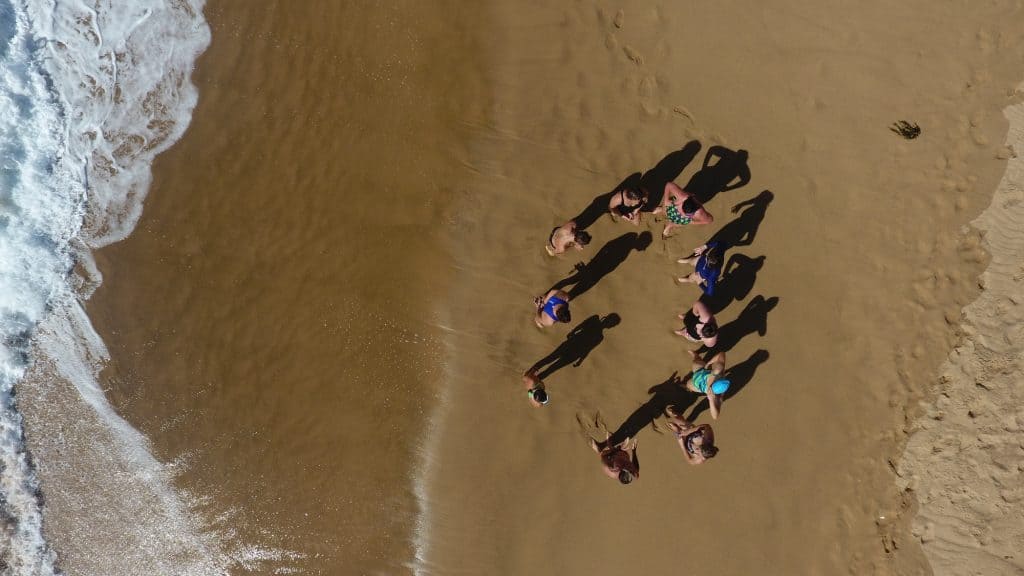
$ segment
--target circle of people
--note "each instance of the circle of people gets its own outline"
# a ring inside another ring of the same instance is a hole
[[[670,181],[665,184],[662,198],[652,210],[650,194],[643,186],[627,184],[612,193],[607,209],[613,220],[630,222],[639,226],[644,211],[665,215],[665,226],[661,236],[668,238],[674,229],[682,226],[711,224],[714,220],[695,195]],[[697,350],[686,350],[692,360],[691,377],[685,386],[690,392],[706,396],[712,420],[718,420],[725,393],[730,389],[731,382],[723,376],[726,365],[725,351],[720,351],[708,359],[702,359]],[[588,435],[591,448],[599,455],[605,474],[627,485],[639,476],[635,434],[619,442],[612,443],[612,435],[597,417],[593,426],[604,430],[604,438],[600,441]],[[664,415],[687,462],[693,465],[700,464],[717,455],[713,428],[708,424],[695,424],[670,405],[665,408]],[[690,255],[676,261],[681,264],[694,267],[690,273],[676,279],[680,284],[696,284],[706,296],[713,295],[725,262],[724,253],[729,247],[724,240],[712,240],[694,249]],[[699,298],[690,308],[678,316],[683,325],[674,334],[712,350],[718,341],[718,325],[712,311]],[[557,286],[535,299],[534,321],[540,329],[571,322],[570,305],[571,295]],[[545,250],[553,257],[571,249],[583,250],[592,237],[578,225],[575,219],[551,230]],[[549,397],[537,365],[524,373],[523,380],[529,402],[536,407],[547,405]]]

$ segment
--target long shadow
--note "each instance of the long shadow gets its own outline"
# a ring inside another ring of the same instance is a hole
[[[610,437],[610,443],[614,445],[634,436],[653,422],[656,418],[661,417],[668,406],[674,406],[676,411],[681,413],[703,397],[686,389],[684,385],[685,380],[679,377],[678,373],[674,373],[664,382],[649,388],[650,399],[632,412]]]
[[[651,212],[659,207],[663,198],[665,185],[669,182],[675,180],[700,151],[701,143],[697,140],[691,140],[682,148],[668,154],[652,168],[644,173],[639,182],[640,186],[648,191],[648,200],[642,210],[646,212]]]
[[[749,182],[751,177],[750,170],[747,164],[748,154],[745,150],[734,151],[722,146],[712,146],[706,153],[702,167],[691,179],[684,189],[697,196],[700,201],[705,204],[721,192],[729,191],[744,186]],[[717,158],[716,163],[711,161]]]
[[[741,340],[748,335],[756,332],[763,337],[767,332],[767,315],[780,302],[778,297],[766,298],[760,294],[751,300],[736,319],[720,327],[716,344],[712,348],[702,347],[698,352],[712,354],[730,350]]]
[[[605,214],[608,212],[608,207],[613,195],[623,188],[635,186],[639,184],[641,176],[641,172],[635,172],[626,178],[610,191],[602,194],[594,198],[588,206],[579,214],[572,219],[576,222],[577,230],[584,230],[592,225]]]
[[[742,391],[752,380],[758,367],[769,359],[769,351],[762,349],[758,349],[748,359],[725,370],[722,376],[731,382],[729,389],[724,396],[724,400],[728,400]],[[709,408],[707,401],[697,402],[690,414],[685,418],[693,423],[699,415]]]
[[[539,378],[543,380],[558,370],[571,364],[576,367],[580,366],[586,358],[604,339],[604,330],[617,326],[621,320],[618,314],[611,313],[602,318],[596,314],[589,317],[579,324],[567,335],[566,340],[557,347],[553,352],[541,359],[532,366],[529,371],[537,374]]]
[[[632,251],[643,251],[652,243],[652,235],[648,230],[640,233],[630,232],[622,235],[606,243],[587,264],[576,264],[576,272],[553,285],[551,289],[563,289],[570,284],[574,286],[567,291],[572,298],[576,298],[584,293],[594,286],[605,276],[614,270],[623,263]]]
[[[755,284],[757,274],[763,266],[767,256],[752,258],[740,253],[733,253],[729,258],[722,272],[722,276],[715,288],[713,296],[704,296],[702,300],[714,314],[719,313],[734,301],[742,300],[747,297]]]
[[[725,241],[730,247],[746,246],[751,244],[766,214],[766,210],[774,197],[773,193],[768,190],[764,190],[756,197],[739,203],[732,208],[733,213],[743,210],[737,217],[727,223],[711,237],[711,241]]]

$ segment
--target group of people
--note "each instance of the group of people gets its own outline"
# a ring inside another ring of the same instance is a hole
[[[607,209],[613,220],[640,225],[644,213],[664,214],[666,222],[661,236],[668,238],[674,229],[681,226],[710,224],[715,220],[696,196],[670,181],[665,185],[661,198],[653,198],[643,186],[626,186],[612,193]],[[687,351],[692,359],[691,377],[685,387],[692,392],[706,395],[712,419],[717,420],[725,393],[729,390],[730,382],[723,377],[726,360],[724,350],[705,360],[697,353],[703,348],[713,350],[718,340],[718,325],[710,308],[698,298],[690,308],[678,316],[683,326],[674,333],[701,347]],[[696,425],[670,405],[664,412],[668,426],[674,434],[686,460],[691,464],[700,464],[717,454],[712,426],[706,424]],[[678,278],[680,284],[697,284],[705,295],[713,295],[722,273],[727,245],[720,241],[711,241],[694,249],[689,256],[679,259],[679,263],[693,266],[692,273]],[[590,446],[600,457],[604,473],[628,485],[639,476],[635,436],[613,444],[612,435],[606,428],[604,440],[590,439]],[[560,289],[553,289],[535,299],[534,323],[542,329],[558,324],[571,322],[570,294]],[[553,257],[570,249],[583,250],[591,240],[590,234],[578,227],[576,221],[571,220],[551,231],[545,249]],[[549,399],[544,383],[532,368],[522,376],[529,402],[537,408],[547,404]]]

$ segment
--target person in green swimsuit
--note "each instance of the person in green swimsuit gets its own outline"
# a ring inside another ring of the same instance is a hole
[[[661,208],[665,211],[668,220],[663,231],[662,235],[667,238],[673,228],[689,224],[698,225],[709,224],[713,222],[713,216],[705,210],[695,196],[685,191],[673,182],[668,182],[665,186]]]
[[[720,352],[707,361],[703,361],[693,350],[686,351],[693,358],[692,373],[692,378],[687,384],[687,388],[692,391],[705,394],[708,398],[710,411],[712,418],[717,420],[720,412],[723,396],[729,388],[731,382],[721,377],[725,367],[726,358],[724,352]]]

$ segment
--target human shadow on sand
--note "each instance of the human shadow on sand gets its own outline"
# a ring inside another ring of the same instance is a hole
[[[609,192],[603,193],[593,199],[589,205],[579,214],[572,219],[576,222],[576,228],[579,230],[584,230],[591,226],[599,219],[609,211],[609,204],[614,194],[627,187],[635,185],[640,180],[641,172],[636,172],[627,177]]]
[[[763,266],[766,259],[763,255],[753,259],[741,253],[735,253],[730,255],[722,271],[722,275],[715,288],[713,295],[706,295],[701,299],[714,315],[722,311],[734,301],[743,300],[748,296],[756,281],[757,274]]]
[[[691,140],[682,148],[669,153],[652,168],[644,173],[639,180],[639,186],[648,191],[648,200],[642,210],[646,212],[652,212],[661,205],[664,195],[664,190],[667,183],[676,179],[696,156],[701,148],[701,143],[697,140]]]
[[[573,274],[552,285],[552,289],[563,289],[567,286],[572,285],[571,289],[567,290],[571,298],[575,299],[597,284],[602,278],[614,270],[625,261],[632,251],[643,251],[652,243],[652,235],[648,230],[640,233],[632,232],[624,234],[606,243],[587,264],[578,263]]]
[[[636,172],[628,176],[610,191],[599,195],[573,219],[578,230],[585,230],[609,211],[608,207],[613,195],[628,187],[642,187],[648,191],[648,200],[641,210],[647,212],[652,212],[659,206],[663,198],[665,184],[678,177],[699,152],[701,148],[700,141],[692,140],[682,148],[669,153],[651,169],[643,173]]]
[[[747,164],[748,154],[745,150],[734,151],[723,146],[712,146],[706,153],[701,170],[693,175],[684,190],[696,196],[702,203],[706,204],[719,193],[734,190],[747,184],[751,177],[750,170]]]
[[[542,381],[558,370],[571,364],[575,367],[579,367],[587,357],[604,339],[604,331],[618,325],[622,319],[615,312],[602,317],[596,314],[589,317],[579,324],[566,336],[566,340],[559,345],[553,352],[536,362],[528,371],[537,375]]]
[[[758,349],[747,359],[740,363],[727,368],[723,373],[722,377],[730,381],[729,390],[723,395],[723,400],[728,400],[742,391],[752,380],[759,366],[769,359],[769,351],[762,349]],[[693,422],[709,407],[707,401],[698,401],[686,419]],[[706,399],[705,395],[701,395],[698,400]]]
[[[677,372],[671,375],[666,381],[652,387],[648,391],[650,398],[633,412],[625,420],[610,437],[611,444],[617,444],[628,438],[636,436],[641,430],[651,424],[658,418],[664,415],[667,406],[673,406],[676,411],[681,413],[700,399],[701,395],[690,391],[685,388],[685,379],[678,376]]]
[[[727,223],[711,237],[711,241],[718,241],[727,243],[731,247],[746,246],[752,243],[761,223],[765,217],[767,209],[774,197],[772,192],[764,190],[757,196],[739,203],[731,209],[734,214],[742,210],[737,217]]]
[[[712,354],[730,350],[741,340],[748,335],[756,332],[763,337],[767,332],[767,317],[769,312],[775,308],[779,301],[778,297],[766,298],[762,295],[758,295],[751,300],[736,319],[720,327],[716,344],[710,348],[703,346],[697,351],[702,354],[707,353]]]

